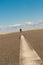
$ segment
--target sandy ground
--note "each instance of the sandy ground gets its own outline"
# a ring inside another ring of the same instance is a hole
[[[32,47],[30,43],[28,43],[23,35],[21,35],[20,48],[20,64],[18,65],[43,65],[43,62],[37,53]]]
[[[29,42],[30,42],[31,45],[39,55],[42,60],[43,60],[43,29],[39,30],[37,30],[27,31],[23,33],[23,34],[27,40]]]
[[[12,33],[14,34],[1,35],[0,36],[0,65],[19,65],[19,58],[20,48],[20,44],[19,35],[21,34],[17,33]]]
[[[0,65],[19,65],[19,61],[20,51],[20,41],[19,36],[20,38],[20,33],[12,33],[10,34],[4,35],[0,35]],[[43,30],[33,30],[31,31],[26,31],[22,33],[27,40],[29,43],[30,41],[30,43],[33,48],[38,54],[42,61],[43,59]]]

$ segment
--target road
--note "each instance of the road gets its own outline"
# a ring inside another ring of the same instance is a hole
[[[32,48],[30,42],[29,44],[23,35],[21,35],[20,46],[20,60],[19,65],[43,65],[41,58],[39,57],[36,51]]]

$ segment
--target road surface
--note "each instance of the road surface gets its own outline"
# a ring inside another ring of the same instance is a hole
[[[43,65],[42,60],[41,59],[33,48],[32,48],[30,43],[27,43],[27,42],[24,36],[22,35],[21,34],[20,46],[20,60],[19,65]]]

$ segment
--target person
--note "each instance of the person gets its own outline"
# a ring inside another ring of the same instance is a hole
[[[19,40],[21,37],[22,29],[20,27],[20,33]]]
[[[20,32],[22,32],[22,29],[20,27]]]

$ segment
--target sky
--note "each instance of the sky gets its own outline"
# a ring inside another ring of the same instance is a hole
[[[10,32],[19,31],[20,27],[21,28],[24,30],[28,30],[29,28],[29,30],[37,28],[43,28],[43,0],[0,0],[0,33],[6,33]]]
[[[0,26],[4,26],[8,25],[6,26],[11,25],[18,24],[22,24],[26,22],[31,22],[29,21],[34,22],[38,22],[42,20],[43,20],[43,0],[0,0]]]

